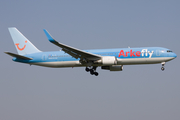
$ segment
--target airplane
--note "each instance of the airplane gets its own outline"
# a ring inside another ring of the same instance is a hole
[[[32,65],[36,65],[40,66],[57,68],[72,67],[85,67],[85,71],[90,72],[91,76],[92,75],[98,76],[98,72],[96,71],[97,67],[102,67],[100,68],[104,70],[115,71],[122,71],[124,65],[148,64],[156,64],[161,63],[162,65],[161,70],[164,71],[165,69],[164,67],[166,62],[167,62],[174,59],[178,56],[177,55],[169,49],[160,47],[149,47],[133,48],[127,47],[129,48],[104,49],[103,49],[81,50],[64,44],[57,41],[50,35],[48,31],[44,29],[44,32],[50,42],[57,46],[61,48],[61,50],[57,51],[43,52],[36,48],[18,29],[14,27],[10,27],[12,28],[8,28],[13,41],[17,50],[18,54],[13,53],[9,52],[4,52],[7,54],[13,57],[13,61]]]

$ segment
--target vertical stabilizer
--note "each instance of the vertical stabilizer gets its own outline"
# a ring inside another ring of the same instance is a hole
[[[14,43],[16,48],[19,55],[23,55],[30,54],[40,52],[42,52],[36,48],[22,33],[15,28],[13,26],[12,28],[8,28]]]

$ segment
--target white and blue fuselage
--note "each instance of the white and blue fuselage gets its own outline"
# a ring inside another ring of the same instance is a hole
[[[106,49],[101,49],[85,50],[81,50],[64,44],[57,42],[45,29],[44,31],[49,41],[57,46],[62,48],[62,50],[61,51],[57,51],[43,52],[39,50],[21,33],[15,28],[9,28],[10,33],[18,53],[18,54],[11,53],[9,52],[4,52],[7,54],[14,57],[13,61],[30,64],[31,65],[37,65],[47,67],[53,67],[57,68],[66,67],[86,67],[86,71],[91,73],[93,75],[98,75],[97,71],[96,73],[96,69],[99,65],[103,69],[113,71],[122,71],[123,69],[123,65],[144,64],[155,64],[160,63],[162,64],[162,68],[160,69],[164,70],[164,68],[165,62],[169,61],[177,57],[178,56],[169,49],[160,47],[150,47],[132,48],[128,48]]]
[[[88,50],[84,50],[84,51],[88,52],[102,56],[113,56],[117,58],[117,65],[123,65],[142,64],[153,64],[165,62],[169,61],[175,58],[176,56],[177,55],[170,50],[165,48],[159,47],[146,47],[144,48],[130,48],[104,49]],[[52,51],[48,52],[41,52],[25,55],[27,57],[34,58],[31,60],[26,60],[15,58],[13,58],[14,61],[19,62],[27,63],[33,65],[38,65],[48,67],[74,67],[87,66],[80,63],[80,58],[76,59],[71,56],[63,51]],[[103,66],[103,64],[93,64],[96,66]]]

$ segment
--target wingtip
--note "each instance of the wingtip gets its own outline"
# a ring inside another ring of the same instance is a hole
[[[55,40],[54,39],[46,29],[43,29],[44,32],[50,42],[54,42]]]
[[[8,27],[8,30],[14,29],[18,29],[15,27]]]
[[[7,54],[10,53],[6,51],[3,53]]]
[[[45,32],[47,32],[47,30],[45,29],[42,30]]]

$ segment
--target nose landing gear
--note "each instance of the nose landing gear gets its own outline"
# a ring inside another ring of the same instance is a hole
[[[164,71],[166,69],[163,67],[161,67],[161,70]]]
[[[165,67],[165,62],[160,63],[162,64],[161,70],[164,71],[165,70],[164,65]]]
[[[94,66],[91,68],[86,67],[85,69],[88,73],[89,71],[91,75],[99,76],[97,75],[99,75],[97,71],[96,73],[96,68],[98,67]]]

